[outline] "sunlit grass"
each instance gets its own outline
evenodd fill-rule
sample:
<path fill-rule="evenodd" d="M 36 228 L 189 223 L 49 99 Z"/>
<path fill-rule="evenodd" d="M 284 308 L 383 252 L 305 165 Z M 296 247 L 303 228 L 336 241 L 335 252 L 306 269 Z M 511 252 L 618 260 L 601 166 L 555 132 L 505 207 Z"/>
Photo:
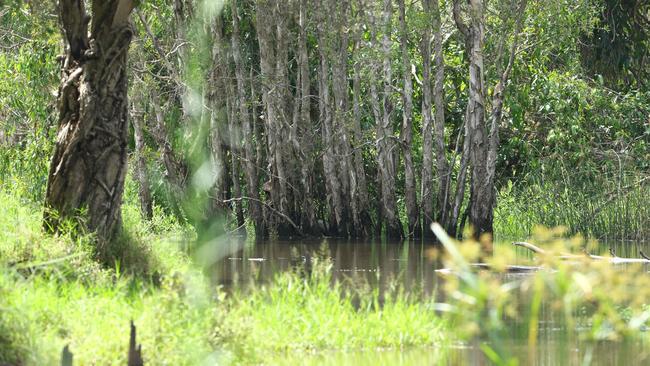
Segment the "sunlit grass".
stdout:
<path fill-rule="evenodd" d="M 91 237 L 72 233 L 50 236 L 42 233 L 40 209 L 37 204 L 22 200 L 14 192 L 0 191 L 0 230 L 0 362 L 29 365 L 58 364 L 62 347 L 69 345 L 77 364 L 124 365 L 129 335 L 128 321 L 134 320 L 147 364 L 177 365 L 258 363 L 286 352 L 372 349 L 400 349 L 404 347 L 442 345 L 445 327 L 431 307 L 396 287 L 381 296 L 369 287 L 351 288 L 333 284 L 330 267 L 325 260 L 315 265 L 311 277 L 299 271 L 281 274 L 265 286 L 227 294 L 209 282 L 203 271 L 192 262 L 182 242 L 191 231 L 167 218 L 158 210 L 152 222 L 142 222 L 137 208 L 127 201 L 124 211 L 125 234 L 120 243 L 126 253 L 103 265 L 96 261 Z"/>
<path fill-rule="evenodd" d="M 234 304 L 226 322 L 226 327 L 244 327 L 242 334 L 247 334 L 245 343 L 256 346 L 248 351 L 262 354 L 271 352 L 327 350 L 346 350 L 440 345 L 443 340 L 444 326 L 431 306 L 399 290 L 389 291 L 380 298 L 378 290 L 344 289 L 342 285 L 331 281 L 331 266 L 326 262 L 317 262 L 310 278 L 304 278 L 294 273 L 284 273 L 279 275 L 272 284 L 236 293 L 232 300 Z"/>

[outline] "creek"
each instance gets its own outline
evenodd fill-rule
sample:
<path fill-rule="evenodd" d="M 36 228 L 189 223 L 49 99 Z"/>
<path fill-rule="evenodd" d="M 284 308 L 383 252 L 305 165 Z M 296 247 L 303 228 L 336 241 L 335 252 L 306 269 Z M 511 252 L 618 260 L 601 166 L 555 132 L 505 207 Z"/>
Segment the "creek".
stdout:
<path fill-rule="evenodd" d="M 245 287 L 252 283 L 269 283 L 277 273 L 301 266 L 308 266 L 316 255 L 326 256 L 331 259 L 333 280 L 370 285 L 379 290 L 380 297 L 386 287 L 397 282 L 407 290 L 424 298 L 441 298 L 439 288 L 444 279 L 436 271 L 441 265 L 431 260 L 429 254 L 435 245 L 410 242 L 353 241 L 329 238 L 248 242 L 243 239 L 227 242 L 222 260 L 215 267 L 213 272 L 214 280 L 226 288 Z M 643 340 L 619 342 L 613 341 L 587 341 L 578 332 L 568 332 L 562 317 L 544 304 L 539 319 L 536 347 L 530 347 L 524 325 L 513 321 L 508 325 L 508 336 L 500 341 L 498 346 L 507 348 L 509 355 L 518 359 L 520 365 L 630 365 L 650 362 L 650 350 Z M 487 365 L 491 364 L 479 345 L 487 340 L 477 339 L 470 342 L 454 342 L 447 346 L 393 350 L 328 351 L 311 354 L 285 355 L 269 364 L 302 365 L 442 365 Z M 600 252 L 607 252 L 610 247 L 621 257 L 637 258 L 639 249 L 650 253 L 646 245 L 640 248 L 632 243 L 602 244 Z M 532 255 L 530 251 L 517 248 L 517 258 L 528 259 Z M 518 277 L 528 274 L 506 274 L 502 276 L 503 281 L 516 281 Z"/>

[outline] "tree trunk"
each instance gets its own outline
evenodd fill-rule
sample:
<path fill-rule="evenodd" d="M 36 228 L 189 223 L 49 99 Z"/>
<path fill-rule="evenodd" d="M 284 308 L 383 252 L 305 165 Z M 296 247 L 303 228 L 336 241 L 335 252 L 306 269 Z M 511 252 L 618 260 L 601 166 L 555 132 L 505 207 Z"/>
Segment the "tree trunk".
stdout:
<path fill-rule="evenodd" d="M 493 232 L 492 223 L 493 219 L 492 196 L 493 187 L 488 184 L 487 163 L 488 142 L 485 121 L 485 100 L 483 52 L 484 44 L 484 27 L 483 0 L 471 0 L 469 10 L 471 22 L 469 37 L 469 102 L 468 124 L 470 137 L 470 161 L 472 176 L 470 187 L 471 191 L 470 210 L 469 219 L 473 229 L 475 238 L 480 238 L 484 233 L 489 235 Z"/>
<path fill-rule="evenodd" d="M 51 231 L 56 231 L 63 220 L 73 218 L 85 211 L 84 227 L 96 233 L 101 242 L 113 239 L 121 223 L 121 204 L 127 165 L 128 103 L 127 99 L 128 81 L 126 71 L 127 52 L 134 32 L 129 17 L 134 5 L 131 0 L 118 0 L 93 2 L 90 14 L 86 12 L 84 2 L 69 0 L 60 0 L 59 7 L 61 23 L 66 39 L 66 52 L 58 101 L 59 125 L 55 150 L 49 171 L 45 203 L 44 226 Z"/>
<path fill-rule="evenodd" d="M 212 52 L 212 67 L 209 78 L 209 83 L 205 86 L 207 92 L 204 100 L 209 109 L 202 108 L 202 114 L 209 114 L 209 120 L 200 123 L 209 127 L 209 137 L 210 155 L 214 185 L 212 189 L 213 203 L 212 207 L 213 213 L 223 213 L 226 209 L 224 202 L 227 198 L 227 167 L 225 146 L 229 144 L 228 126 L 229 122 L 229 110 L 228 105 L 230 98 L 228 78 L 224 77 L 228 70 L 225 52 L 225 42 L 223 38 L 223 24 L 220 16 L 217 16 L 212 24 L 212 34 L 214 38 Z"/>
<path fill-rule="evenodd" d="M 262 236 L 263 221 L 261 209 L 259 201 L 258 178 L 254 149 L 254 144 L 260 141 L 255 141 L 251 117 L 248 106 L 249 106 L 248 95 L 241 51 L 241 45 L 239 19 L 239 12 L 236 0 L 231 5 L 233 28 L 231 42 L 232 53 L 235 66 L 235 75 L 237 84 L 238 110 L 238 116 L 244 142 L 245 169 L 246 183 L 249 199 L 247 203 L 248 210 L 248 214 L 255 227 L 256 236 Z"/>
<path fill-rule="evenodd" d="M 150 220 L 153 215 L 153 207 L 150 188 L 145 153 L 144 155 L 145 145 L 143 133 L 143 126 L 141 121 L 142 115 L 136 115 L 131 118 L 134 131 L 135 149 L 137 166 L 136 167 L 136 174 L 139 185 L 139 196 L 142 214 L 144 218 Z"/>
<path fill-rule="evenodd" d="M 432 2 L 432 20 L 434 31 L 434 54 L 436 71 L 433 95 L 434 95 L 435 114 L 434 125 L 434 136 L 438 184 L 437 203 L 437 221 L 441 223 L 445 228 L 449 228 L 449 219 L 451 207 L 450 186 L 451 188 L 451 172 L 445 147 L 445 136 L 444 132 L 445 124 L 445 97 L 444 93 L 445 71 L 441 19 L 440 9 L 438 0 L 428 0 Z"/>
<path fill-rule="evenodd" d="M 307 46 L 307 16 L 308 0 L 300 0 L 298 5 L 299 7 L 299 17 L 298 21 L 299 25 L 298 55 L 299 77 L 299 94 L 300 98 L 296 102 L 299 109 L 299 114 L 296 128 L 299 134 L 300 146 L 297 150 L 301 157 L 301 165 L 300 169 L 301 183 L 303 191 L 303 196 L 300 203 L 302 204 L 302 215 L 301 224 L 303 227 L 303 231 L 315 235 L 321 234 L 317 221 L 313 199 L 313 142 L 315 137 L 311 129 L 311 84 L 310 79 L 309 56 Z"/>
<path fill-rule="evenodd" d="M 357 60 L 354 64 L 353 85 L 353 117 L 354 139 L 353 143 L 354 159 L 354 165 L 356 181 L 355 194 L 357 198 L 357 205 L 359 225 L 355 227 L 356 235 L 365 237 L 370 236 L 372 228 L 372 221 L 370 215 L 370 207 L 366 173 L 365 174 L 363 155 L 363 136 L 361 126 L 361 109 L 360 105 L 361 93 L 361 60 Z M 361 44 L 359 32 L 355 32 L 355 44 L 354 48 L 357 53 Z"/>
<path fill-rule="evenodd" d="M 382 178 L 382 201 L 383 205 L 382 210 L 386 224 L 386 236 L 390 239 L 399 239 L 403 238 L 403 231 L 399 216 L 395 193 L 396 170 L 395 153 L 395 141 L 393 140 L 392 111 L 393 107 L 391 99 L 392 89 L 391 48 L 391 42 L 390 37 L 392 26 L 392 7 L 391 0 L 384 0 L 383 13 L 383 35 L 382 40 L 383 62 L 383 90 L 382 119 L 380 123 L 380 135 L 377 140 L 381 141 L 378 151 L 378 155 L 382 157 L 379 167 Z"/>
<path fill-rule="evenodd" d="M 326 185 L 327 202 L 329 209 L 329 230 L 336 235 L 343 235 L 342 229 L 346 224 L 344 221 L 345 210 L 343 206 L 343 199 L 341 195 L 341 184 L 338 173 L 336 169 L 336 164 L 333 115 L 332 111 L 330 97 L 329 76 L 328 48 L 324 26 L 329 23 L 327 11 L 320 0 L 315 0 L 316 8 L 319 15 L 319 20 L 317 25 L 319 57 L 320 62 L 319 75 L 319 113 L 321 120 L 322 127 L 323 151 L 323 158 L 324 177 Z"/>
<path fill-rule="evenodd" d="M 283 44 L 286 40 L 284 19 L 279 19 L 287 15 L 277 7 L 281 4 L 267 0 L 257 0 L 257 19 L 256 29 L 259 43 L 261 78 L 263 90 L 262 97 L 264 108 L 264 118 L 268 152 L 267 158 L 269 179 L 264 189 L 269 193 L 273 210 L 267 210 L 268 216 L 269 229 L 281 236 L 288 236 L 293 233 L 293 229 L 284 218 L 293 215 L 289 210 L 293 203 L 289 200 L 287 166 L 284 137 L 287 113 L 286 114 L 287 90 L 288 85 L 284 68 L 286 68 L 286 48 Z"/>
<path fill-rule="evenodd" d="M 423 62 L 422 81 L 422 149 L 423 163 L 421 179 L 421 191 L 420 193 L 422 205 L 422 225 L 425 229 L 424 236 L 428 238 L 433 238 L 433 232 L 428 229 L 431 223 L 435 221 L 434 208 L 433 153 L 433 137 L 432 114 L 431 65 L 431 0 L 423 0 L 423 9 L 427 19 L 422 38 L 421 50 Z"/>
<path fill-rule="evenodd" d="M 334 31 L 335 35 L 332 40 L 333 57 L 332 68 L 332 85 L 334 101 L 333 137 L 338 165 L 337 170 L 339 177 L 342 202 L 342 221 L 338 230 L 339 235 L 346 236 L 355 231 L 360 224 L 360 215 L 357 203 L 356 172 L 353 168 L 352 155 L 350 141 L 351 128 L 348 122 L 349 112 L 348 80 L 347 74 L 349 39 L 348 31 L 349 25 L 349 0 L 330 0 L 328 9 L 332 10 L 335 15 L 329 29 Z"/>
<path fill-rule="evenodd" d="M 404 83 L 402 92 L 403 102 L 403 120 L 401 132 L 401 140 L 404 159 L 405 177 L 405 195 L 406 209 L 408 224 L 408 236 L 417 238 L 421 237 L 421 231 L 419 215 L 419 210 L 417 200 L 415 171 L 412 154 L 413 124 L 412 118 L 413 104 L 412 98 L 413 88 L 411 74 L 411 65 L 408 48 L 408 33 L 406 21 L 406 12 L 404 0 L 399 0 L 400 39 L 402 56 L 403 72 L 403 81 Z"/>

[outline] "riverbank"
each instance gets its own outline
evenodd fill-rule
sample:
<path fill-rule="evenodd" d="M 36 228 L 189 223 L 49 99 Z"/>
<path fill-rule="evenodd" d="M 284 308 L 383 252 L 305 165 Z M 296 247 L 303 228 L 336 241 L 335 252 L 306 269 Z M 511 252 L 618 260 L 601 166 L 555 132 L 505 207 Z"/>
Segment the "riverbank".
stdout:
<path fill-rule="evenodd" d="M 328 262 L 316 263 L 311 277 L 307 280 L 296 273 L 284 273 L 267 286 L 227 293 L 209 282 L 201 269 L 196 267 L 183 249 L 183 241 L 192 233 L 158 212 L 150 223 L 140 220 L 137 208 L 127 204 L 124 209 L 125 235 L 121 245 L 131 247 L 110 266 L 102 266 L 95 260 L 90 237 L 76 236 L 71 230 L 53 238 L 41 232 L 40 207 L 4 190 L 0 195 L 0 307 L 0 359 L 3 363 L 27 365 L 57 364 L 64 345 L 69 345 L 77 364 L 125 364 L 129 320 L 134 319 L 146 364 L 198 365 L 214 360 L 220 363 L 256 363 L 284 352 L 310 352 L 326 350 L 393 349 L 415 346 L 434 346 L 444 341 L 445 326 L 430 307 L 396 288 L 380 306 L 377 292 L 370 288 L 344 289 L 339 285 L 332 286 Z"/>

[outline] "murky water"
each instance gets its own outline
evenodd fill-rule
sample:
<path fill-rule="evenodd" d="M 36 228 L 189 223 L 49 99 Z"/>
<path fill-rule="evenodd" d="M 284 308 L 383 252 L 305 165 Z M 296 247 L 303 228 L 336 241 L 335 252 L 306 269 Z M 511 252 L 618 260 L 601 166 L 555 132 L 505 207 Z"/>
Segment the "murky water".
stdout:
<path fill-rule="evenodd" d="M 314 255 L 324 255 L 331 258 L 334 279 L 361 281 L 382 290 L 389 282 L 398 281 L 408 290 L 425 297 L 438 296 L 437 288 L 442 279 L 435 271 L 438 265 L 430 260 L 428 253 L 435 246 L 421 243 L 390 243 L 375 241 L 354 241 L 335 239 L 315 239 L 295 241 L 282 241 L 246 242 L 242 239 L 228 242 L 221 260 L 214 272 L 215 280 L 226 287 L 245 286 L 252 281 L 259 283 L 270 282 L 275 274 L 296 266 L 309 266 Z M 499 342 L 501 347 L 507 347 L 508 354 L 518 359 L 520 365 L 627 365 L 650 364 L 650 349 L 646 347 L 646 342 L 589 342 L 581 340 L 578 336 L 569 339 L 560 315 L 541 309 L 538 340 L 535 349 L 529 348 L 526 330 L 517 331 L 518 324 L 511 324 L 513 330 Z M 491 363 L 482 350 L 478 340 L 470 344 L 459 344 L 438 348 L 419 348 L 399 350 L 383 350 L 344 352 L 326 352 L 314 354 L 285 355 L 271 364 L 298 365 L 464 365 L 487 365 Z M 611 247 L 618 256 L 638 258 L 639 249 L 650 254 L 649 248 L 627 242 L 603 246 L 600 252 L 606 252 Z M 531 253 L 522 249 L 517 252 L 522 259 L 531 257 Z M 503 280 L 511 280 L 518 275 L 507 275 Z"/>

